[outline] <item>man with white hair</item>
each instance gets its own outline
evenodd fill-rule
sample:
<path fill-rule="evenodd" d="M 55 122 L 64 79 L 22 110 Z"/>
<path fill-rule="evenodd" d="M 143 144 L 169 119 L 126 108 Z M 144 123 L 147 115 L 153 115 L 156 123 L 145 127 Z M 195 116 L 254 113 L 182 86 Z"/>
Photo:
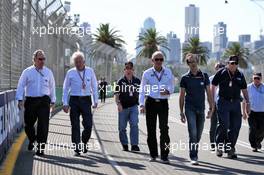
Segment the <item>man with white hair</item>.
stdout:
<path fill-rule="evenodd" d="M 76 156 L 80 155 L 80 152 L 86 153 L 88 148 L 87 149 L 87 144 L 90 138 L 92 130 L 92 125 L 93 121 L 92 117 L 91 106 L 96 109 L 98 102 L 98 95 L 97 80 L 93 69 L 85 66 L 85 62 L 83 53 L 78 51 L 78 52 L 73 53 L 72 58 L 74 62 L 75 67 L 69 70 L 66 75 L 63 86 L 63 109 L 65 113 L 68 113 L 70 106 L 70 117 L 72 128 L 72 141 L 74 145 L 74 150 Z M 82 115 L 82 122 L 84 129 L 82 133 L 82 143 L 81 145 L 80 128 L 80 115 Z"/>
<path fill-rule="evenodd" d="M 146 111 L 147 139 L 149 149 L 151 158 L 150 161 L 155 161 L 158 156 L 158 147 L 156 135 L 157 116 L 159 116 L 160 140 L 161 159 L 163 163 L 169 163 L 168 154 L 169 154 L 170 142 L 168 122 L 168 112 L 169 108 L 168 101 L 169 96 L 174 92 L 174 77 L 170 69 L 163 67 L 162 64 L 164 60 L 164 55 L 159 51 L 155 51 L 152 56 L 153 67 L 146 70 L 143 74 L 141 83 L 140 88 L 139 100 L 141 113 L 144 113 Z M 144 100 L 146 95 L 146 101 Z"/>

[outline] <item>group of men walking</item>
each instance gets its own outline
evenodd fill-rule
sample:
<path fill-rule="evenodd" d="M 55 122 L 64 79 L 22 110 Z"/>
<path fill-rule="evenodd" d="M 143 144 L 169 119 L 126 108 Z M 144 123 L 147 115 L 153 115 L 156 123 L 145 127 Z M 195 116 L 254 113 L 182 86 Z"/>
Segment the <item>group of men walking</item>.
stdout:
<path fill-rule="evenodd" d="M 198 66 L 198 56 L 190 53 L 186 55 L 186 62 L 189 67 L 189 71 L 182 76 L 180 82 L 180 91 L 179 100 L 180 118 L 183 123 L 187 122 L 189 137 L 189 156 L 193 165 L 199 164 L 198 159 L 198 154 L 199 144 L 203 132 L 205 117 L 211 119 L 210 138 L 211 148 L 216 150 L 217 156 L 221 157 L 225 151 L 231 159 L 237 158 L 235 147 L 241 126 L 242 118 L 242 110 L 244 119 L 248 117 L 249 127 L 249 140 L 254 152 L 260 149 L 264 134 L 263 121 L 264 123 L 264 87 L 261 82 L 262 78 L 261 72 L 253 74 L 253 82 L 247 86 L 244 75 L 238 69 L 238 56 L 231 56 L 228 61 L 227 65 L 216 64 L 216 74 L 209 78 L 208 74 L 200 70 Z M 164 56 L 161 51 L 156 51 L 152 56 L 153 67 L 144 71 L 141 80 L 134 75 L 134 66 L 132 62 L 126 62 L 124 69 L 124 76 L 118 80 L 115 90 L 115 100 L 118 112 L 118 122 L 119 138 L 124 151 L 129 151 L 129 141 L 127 135 L 127 125 L 129 122 L 130 128 L 130 139 L 131 151 L 135 152 L 140 151 L 138 126 L 139 118 L 139 105 L 140 113 L 146 114 L 147 140 L 150 156 L 150 161 L 156 161 L 159 155 L 156 131 L 158 119 L 159 123 L 160 135 L 160 158 L 163 163 L 169 163 L 170 142 L 168 122 L 169 112 L 169 108 L 168 99 L 174 91 L 174 83 L 175 79 L 171 70 L 163 66 Z M 45 53 L 41 50 L 37 50 L 33 55 L 33 65 L 23 71 L 18 83 L 17 94 L 18 105 L 21 110 L 24 105 L 25 111 L 24 119 L 25 123 L 25 130 L 29 140 L 28 150 L 32 150 L 36 141 L 37 144 L 37 150 L 36 154 L 40 156 L 44 154 L 48 133 L 50 108 L 53 109 L 56 101 L 55 90 L 55 81 L 52 73 L 48 68 L 44 66 L 45 58 Z M 87 144 L 91 136 L 93 122 L 92 109 L 97 107 L 98 101 L 98 83 L 93 69 L 85 66 L 85 62 L 84 55 L 80 52 L 75 52 L 72 56 L 75 66 L 67 72 L 63 86 L 63 111 L 67 113 L 70 112 L 70 118 L 72 129 L 72 142 L 74 146 L 75 155 L 79 155 L 88 151 Z M 209 111 L 205 115 L 205 94 L 207 94 L 207 100 L 209 104 Z M 80 114 L 82 117 L 83 130 L 80 134 Z M 37 120 L 37 135 L 34 126 Z M 240 105 L 243 100 L 243 111 Z M 242 90 L 243 98 L 241 96 Z"/>

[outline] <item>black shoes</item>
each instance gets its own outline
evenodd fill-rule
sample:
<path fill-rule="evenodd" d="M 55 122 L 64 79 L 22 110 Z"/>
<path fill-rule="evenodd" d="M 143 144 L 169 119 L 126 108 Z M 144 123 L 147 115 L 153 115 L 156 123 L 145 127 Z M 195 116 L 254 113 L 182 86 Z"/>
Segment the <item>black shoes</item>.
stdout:
<path fill-rule="evenodd" d="M 161 157 L 161 159 L 162 163 L 166 164 L 170 164 L 170 162 L 168 158 L 169 157 Z"/>
<path fill-rule="evenodd" d="M 228 154 L 228 158 L 233 159 L 237 159 L 237 154 L 235 153 L 235 149 L 233 148 L 226 154 Z"/>
<path fill-rule="evenodd" d="M 86 153 L 88 152 L 88 145 L 87 144 L 83 144 L 83 151 L 81 152 Z"/>
<path fill-rule="evenodd" d="M 254 152 L 258 152 L 258 149 L 256 148 L 252 148 L 253 153 Z"/>
<path fill-rule="evenodd" d="M 141 149 L 137 146 L 139 145 L 132 145 L 131 150 L 133 152 L 139 152 L 140 150 Z"/>
<path fill-rule="evenodd" d="M 138 145 L 132 145 L 131 147 L 131 151 L 134 152 L 139 152 L 140 151 L 140 147 L 139 149 Z M 123 151 L 129 151 L 128 145 L 122 145 Z"/>
<path fill-rule="evenodd" d="M 74 153 L 75 151 L 74 156 L 80 156 L 81 155 L 79 150 L 75 150 Z"/>
<path fill-rule="evenodd" d="M 34 142 L 29 142 L 28 146 L 27 150 L 28 148 L 28 151 L 32 151 L 34 147 Z"/>
<path fill-rule="evenodd" d="M 129 151 L 128 146 L 129 145 L 122 145 L 123 149 L 123 151 Z"/>
<path fill-rule="evenodd" d="M 217 149 L 216 152 L 216 154 L 218 157 L 222 157 L 223 155 L 223 151 L 219 149 Z"/>

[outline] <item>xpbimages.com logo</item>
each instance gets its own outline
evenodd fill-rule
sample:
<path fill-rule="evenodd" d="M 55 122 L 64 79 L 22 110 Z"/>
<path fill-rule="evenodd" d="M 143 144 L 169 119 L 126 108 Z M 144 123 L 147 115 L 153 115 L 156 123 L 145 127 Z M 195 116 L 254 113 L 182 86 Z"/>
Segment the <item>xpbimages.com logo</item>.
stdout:
<path fill-rule="evenodd" d="M 52 26 L 49 24 L 46 26 L 39 26 L 33 27 L 32 34 L 34 35 L 38 35 L 40 37 L 47 35 L 55 35 L 53 34 L 60 35 L 75 35 L 79 37 L 82 37 L 86 35 L 90 35 L 91 33 L 90 29 L 89 28 L 81 27 L 70 27 L 64 26 L 66 27 L 58 26 Z"/>

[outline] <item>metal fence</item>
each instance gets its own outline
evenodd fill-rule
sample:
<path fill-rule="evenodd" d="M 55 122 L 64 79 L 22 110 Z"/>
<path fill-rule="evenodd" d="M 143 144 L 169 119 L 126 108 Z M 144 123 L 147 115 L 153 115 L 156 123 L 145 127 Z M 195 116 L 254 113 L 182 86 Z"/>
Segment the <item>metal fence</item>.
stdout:
<path fill-rule="evenodd" d="M 65 50 L 68 49 L 70 54 L 78 49 L 76 44 L 80 39 L 76 36 L 70 36 L 66 34 L 49 34 L 47 33 L 40 36 L 39 33 L 34 32 L 35 29 L 39 29 L 42 27 L 46 27 L 51 23 L 57 26 L 63 25 L 66 13 L 60 0 L 45 0 L 45 2 L 40 0 L 1 0 L 0 3 L 0 91 L 16 88 L 19 77 L 23 69 L 31 65 L 32 63 L 32 53 L 37 49 L 42 49 L 45 51 L 47 58 L 47 66 L 52 69 L 55 77 L 57 86 L 61 86 L 63 81 L 65 70 L 65 64 L 67 68 L 69 61 L 69 57 L 65 57 Z"/>

